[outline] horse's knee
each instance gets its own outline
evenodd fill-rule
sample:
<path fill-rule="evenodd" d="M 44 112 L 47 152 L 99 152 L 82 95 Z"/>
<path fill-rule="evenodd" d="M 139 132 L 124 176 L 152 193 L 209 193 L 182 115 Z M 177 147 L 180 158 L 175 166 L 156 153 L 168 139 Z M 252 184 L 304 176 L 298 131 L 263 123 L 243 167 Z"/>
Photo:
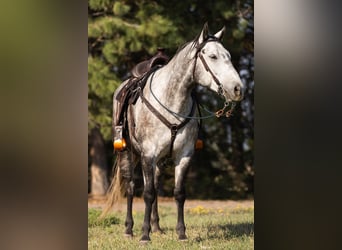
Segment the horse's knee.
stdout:
<path fill-rule="evenodd" d="M 153 187 L 151 188 L 145 188 L 143 195 L 144 199 L 145 202 L 149 203 L 153 203 L 155 199 L 156 196 L 154 195 L 156 194 L 154 189 Z"/>
<path fill-rule="evenodd" d="M 174 196 L 176 200 L 176 201 L 183 202 L 185 201 L 186 197 L 186 193 L 184 188 L 180 189 L 176 189 L 178 188 L 174 189 Z"/>
<path fill-rule="evenodd" d="M 133 196 L 134 192 L 134 183 L 133 181 L 129 181 L 127 184 L 126 189 L 127 195 L 132 196 Z"/>
<path fill-rule="evenodd" d="M 155 189 L 154 184 L 155 186 L 154 177 L 154 172 L 152 167 L 153 163 L 153 162 L 152 158 L 147 157 L 142 160 L 142 167 L 144 179 L 144 191 L 143 196 L 145 201 L 148 202 L 153 202 L 155 198 Z"/>

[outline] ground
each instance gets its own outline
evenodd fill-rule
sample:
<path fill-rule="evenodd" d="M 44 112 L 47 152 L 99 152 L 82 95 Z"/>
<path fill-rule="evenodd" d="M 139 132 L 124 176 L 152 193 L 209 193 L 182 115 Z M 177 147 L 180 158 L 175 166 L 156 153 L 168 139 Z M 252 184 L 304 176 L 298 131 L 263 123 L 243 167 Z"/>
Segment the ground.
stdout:
<path fill-rule="evenodd" d="M 186 200 L 185 205 L 185 209 L 189 209 L 201 206 L 208 209 L 231 208 L 231 209 L 236 208 L 254 208 L 254 200 L 243 200 L 239 201 L 227 200 Z M 93 198 L 95 197 L 89 197 L 88 202 L 88 208 L 103 208 L 105 204 L 105 198 L 101 197 Z M 165 206 L 176 207 L 175 202 L 173 198 L 169 198 L 159 197 L 158 200 L 158 204 L 161 206 Z M 144 207 L 145 207 L 143 199 L 139 198 L 134 198 L 133 205 L 133 210 L 138 212 L 139 211 L 144 211 Z M 126 207 L 126 201 L 122 199 L 122 202 L 117 206 L 117 210 L 121 211 L 125 211 Z"/>
<path fill-rule="evenodd" d="M 185 204 L 185 221 L 187 229 L 188 241 L 179 241 L 176 232 L 176 221 L 177 217 L 176 206 L 173 198 L 159 198 L 159 211 L 161 227 L 164 232 L 163 234 L 155 233 L 150 234 L 151 240 L 147 245 L 142 246 L 139 240 L 141 236 L 141 229 L 144 216 L 144 201 L 140 198 L 135 198 L 133 204 L 133 215 L 135 222 L 133 230 L 134 238 L 123 237 L 126 208 L 126 203 L 123 199 L 110 214 L 105 219 L 98 219 L 105 204 L 105 198 L 89 198 L 88 203 L 88 250 L 103 249 L 149 249 L 153 250 L 198 249 L 247 250 L 254 249 L 254 200 L 236 201 L 228 200 L 224 201 L 218 200 L 187 200 Z"/>

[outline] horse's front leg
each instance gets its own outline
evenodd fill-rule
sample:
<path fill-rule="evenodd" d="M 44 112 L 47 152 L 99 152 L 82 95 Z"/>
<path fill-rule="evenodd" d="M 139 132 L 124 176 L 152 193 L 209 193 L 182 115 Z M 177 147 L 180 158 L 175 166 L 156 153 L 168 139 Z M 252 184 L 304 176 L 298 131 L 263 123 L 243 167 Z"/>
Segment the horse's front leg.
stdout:
<path fill-rule="evenodd" d="M 155 200 L 156 194 L 154 186 L 154 172 L 153 161 L 148 158 L 144 158 L 146 159 L 142 159 L 142 166 L 144 181 L 144 190 L 143 194 L 145 205 L 145 211 L 143 224 L 142 229 L 142 233 L 141 242 L 145 242 L 150 241 L 149 232 L 150 234 L 151 228 L 151 224 L 150 226 L 151 218 L 152 205 Z"/>
<path fill-rule="evenodd" d="M 176 162 L 175 173 L 175 185 L 174 194 L 176 202 L 177 208 L 177 223 L 176 230 L 178 234 L 179 240 L 186 240 L 187 238 L 185 231 L 186 230 L 184 220 L 184 205 L 186 197 L 185 186 L 185 181 L 186 175 L 189 169 L 190 157 L 184 157 L 179 160 L 178 165 Z"/>
<path fill-rule="evenodd" d="M 154 203 L 153 201 L 152 210 L 151 222 L 152 226 L 152 232 L 158 232 L 163 233 L 162 229 L 160 227 L 159 223 L 158 204 L 158 192 L 159 188 L 160 178 L 161 173 L 159 168 L 157 167 L 156 166 L 155 174 L 154 185 L 156 193 L 156 197 Z"/>

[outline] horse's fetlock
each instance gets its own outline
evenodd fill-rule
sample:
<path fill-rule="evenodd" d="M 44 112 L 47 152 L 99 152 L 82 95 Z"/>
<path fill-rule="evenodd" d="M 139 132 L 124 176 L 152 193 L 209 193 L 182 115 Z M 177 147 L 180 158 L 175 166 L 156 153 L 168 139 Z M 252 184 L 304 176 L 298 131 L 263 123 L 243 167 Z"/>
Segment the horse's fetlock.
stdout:
<path fill-rule="evenodd" d="M 143 233 L 150 233 L 151 229 L 151 228 L 150 224 L 144 223 L 143 222 L 142 229 Z"/>
<path fill-rule="evenodd" d="M 184 225 L 180 224 L 176 226 L 176 232 L 179 234 L 184 234 L 186 230 L 186 227 Z"/>
<path fill-rule="evenodd" d="M 130 228 L 129 228 L 125 230 L 125 235 L 126 235 L 129 236 L 127 235 L 133 236 L 133 230 Z"/>
<path fill-rule="evenodd" d="M 128 218 L 125 222 L 125 227 L 128 228 L 133 228 L 134 224 L 134 221 L 132 220 L 128 220 Z"/>

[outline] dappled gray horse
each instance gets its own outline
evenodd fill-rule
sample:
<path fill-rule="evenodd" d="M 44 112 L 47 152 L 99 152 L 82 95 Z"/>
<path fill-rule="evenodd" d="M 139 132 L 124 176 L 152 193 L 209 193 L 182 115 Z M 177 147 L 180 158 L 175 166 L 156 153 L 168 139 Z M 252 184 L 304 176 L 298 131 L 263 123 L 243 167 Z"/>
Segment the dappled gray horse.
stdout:
<path fill-rule="evenodd" d="M 127 113 L 129 136 L 129 144 L 125 150 L 118 153 L 116 172 L 113 181 L 109 199 L 109 207 L 114 204 L 119 191 L 121 183 L 127 196 L 127 214 L 125 224 L 125 234 L 133 237 L 133 227 L 132 206 L 134 185 L 133 178 L 133 171 L 136 165 L 141 162 L 144 184 L 143 196 L 145 204 L 145 212 L 143 224 L 141 242 L 150 241 L 150 231 L 155 232 L 160 231 L 157 200 L 157 192 L 161 165 L 166 158 L 171 158 L 175 168 L 175 183 L 174 194 L 178 211 L 176 231 L 180 240 L 188 239 L 185 233 L 184 217 L 185 187 L 184 182 L 191 158 L 194 153 L 198 132 L 198 123 L 194 116 L 195 102 L 191 94 L 197 83 L 216 92 L 225 99 L 226 103 L 242 100 L 244 87 L 238 74 L 231 63 L 231 57 L 229 53 L 223 46 L 220 41 L 223 35 L 225 27 L 214 35 L 209 35 L 207 23 L 205 24 L 200 34 L 192 41 L 185 44 L 167 64 L 154 72 L 148 78 L 145 87 L 140 91 L 138 99 L 135 104 L 130 104 Z M 113 124 L 117 124 L 116 115 L 118 104 L 116 97 L 117 93 L 127 84 L 126 80 L 115 92 L 113 102 Z"/>

